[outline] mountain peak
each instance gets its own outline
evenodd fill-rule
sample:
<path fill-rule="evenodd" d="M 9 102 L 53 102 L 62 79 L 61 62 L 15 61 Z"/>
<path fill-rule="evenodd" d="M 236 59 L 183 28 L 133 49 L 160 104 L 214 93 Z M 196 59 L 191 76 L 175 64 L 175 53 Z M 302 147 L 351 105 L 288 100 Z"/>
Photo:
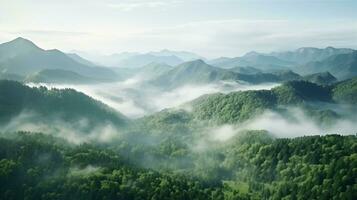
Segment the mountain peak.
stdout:
<path fill-rule="evenodd" d="M 198 59 L 194 60 L 183 63 L 181 64 L 188 65 L 196 65 L 194 66 L 203 65 L 208 65 L 201 59 Z"/>
<path fill-rule="evenodd" d="M 331 46 L 327 46 L 329 47 L 326 47 L 326 49 L 335 49 L 335 48 Z"/>
<path fill-rule="evenodd" d="M 22 37 L 18 37 L 15 39 L 8 42 L 11 43 L 15 43 L 30 44 L 35 45 L 33 42 L 28 39 Z"/>
<path fill-rule="evenodd" d="M 252 56 L 256 56 L 261 55 L 257 52 L 255 51 L 251 51 L 247 53 L 243 56 L 246 57 Z"/>
<path fill-rule="evenodd" d="M 8 42 L 4 43 L 5 44 L 9 46 L 11 46 L 21 48 L 26 48 L 30 49 L 28 48 L 41 49 L 38 46 L 31 41 L 25 38 L 21 37 L 17 37 L 17 38 Z"/>

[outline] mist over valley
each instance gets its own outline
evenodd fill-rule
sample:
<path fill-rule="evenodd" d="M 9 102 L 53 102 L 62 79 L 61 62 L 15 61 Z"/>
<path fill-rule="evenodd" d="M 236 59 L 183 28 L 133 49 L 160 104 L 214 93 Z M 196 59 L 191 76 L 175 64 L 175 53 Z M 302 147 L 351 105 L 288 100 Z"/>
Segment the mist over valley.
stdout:
<path fill-rule="evenodd" d="M 329 199 L 354 200 L 357 196 L 357 54 L 356 3 L 351 1 L 237 1 L 160 0 L 84 1 L 40 1 L 36 4 L 17 0 L 0 3 L 0 199 L 7 200 L 110 200 L 114 199 L 137 200 L 232 200 Z"/>

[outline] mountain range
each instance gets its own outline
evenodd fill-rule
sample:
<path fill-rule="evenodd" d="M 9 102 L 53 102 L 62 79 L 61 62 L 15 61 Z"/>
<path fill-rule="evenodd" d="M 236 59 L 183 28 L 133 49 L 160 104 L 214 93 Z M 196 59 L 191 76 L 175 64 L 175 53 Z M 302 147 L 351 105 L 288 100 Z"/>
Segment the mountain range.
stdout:
<path fill-rule="evenodd" d="M 32 42 L 23 38 L 17 38 L 12 41 L 0 44 L 0 73 L 5 74 L 14 74 L 19 76 L 26 77 L 47 69 L 56 70 L 65 70 L 74 72 L 83 76 L 98 80 L 99 81 L 113 81 L 118 79 L 118 75 L 113 71 L 107 68 L 94 66 L 92 64 L 86 65 L 84 60 L 77 57 L 74 59 L 62 52 L 56 49 L 48 50 L 41 49 Z"/>
<path fill-rule="evenodd" d="M 355 196 L 356 140 L 353 130 L 356 120 L 355 113 L 357 101 L 357 77 L 339 82 L 330 72 L 321 72 L 304 76 L 294 73 L 291 67 L 266 71 L 252 67 L 238 67 L 224 69 L 210 65 L 202 60 L 193 60 L 174 66 L 161 63 L 152 63 L 130 72 L 132 76 L 141 76 L 148 79 L 144 84 L 156 84 L 162 87 L 177 87 L 187 84 L 205 84 L 220 81 L 245 81 L 251 83 L 271 81 L 285 82 L 269 90 L 255 90 L 208 94 L 171 109 L 166 109 L 138 119 L 130 119 L 101 102 L 73 89 L 49 89 L 45 87 L 30 87 L 16 81 L 0 80 L 0 183 L 0 199 L 142 199 L 318 199 L 322 197 L 329 199 L 351 199 Z M 71 70 L 47 68 L 25 76 L 30 81 L 53 81 L 61 83 L 68 81 L 85 81 L 93 79 Z M 352 134 L 348 136 L 334 135 L 296 137 L 306 134 L 326 134 L 321 128 L 335 127 L 331 133 Z M 107 91 L 116 84 L 100 84 L 100 90 Z M 18 77 L 10 73 L 3 73 L 4 77 Z M 114 94 L 121 90 L 112 90 Z M 336 57 L 350 54 L 340 54 Z"/>
<path fill-rule="evenodd" d="M 295 63 L 301 64 L 305 64 L 309 62 L 317 61 L 321 61 L 328 58 L 328 57 L 341 54 L 348 54 L 353 52 L 355 50 L 346 48 L 341 48 L 327 47 L 323 49 L 311 47 L 303 47 L 294 51 L 276 52 L 269 53 L 268 55 L 273 56 L 282 60 L 289 61 Z"/>
<path fill-rule="evenodd" d="M 83 52 L 77 51 L 72 51 L 75 53 L 95 63 L 106 66 L 116 67 L 135 68 L 139 68 L 154 62 L 157 63 L 161 63 L 169 65 L 177 65 L 189 61 L 200 59 L 205 59 L 205 58 L 194 53 L 189 52 L 185 51 L 174 51 L 165 49 L 160 51 L 154 51 L 146 53 L 130 52 L 117 53 L 110 55 L 100 55 L 98 54 L 94 55 Z"/>
<path fill-rule="evenodd" d="M 252 52 L 248 53 L 241 57 L 230 58 L 224 57 L 208 61 L 211 65 L 223 68 L 228 68 L 257 69 L 262 71 L 269 72 L 278 70 L 289 69 L 302 75 L 305 75 L 324 72 L 328 72 L 340 80 L 351 78 L 357 75 L 357 65 L 356 50 L 345 48 L 338 48 L 328 47 L 323 49 L 307 47 L 308 48 L 300 48 L 294 51 L 278 52 L 274 52 L 266 54 L 262 53 Z"/>
<path fill-rule="evenodd" d="M 221 58 L 209 61 L 208 63 L 218 67 L 224 68 L 243 67 L 252 67 L 257 68 L 263 70 L 276 70 L 285 69 L 289 66 L 293 65 L 293 63 L 288 61 L 282 60 L 273 56 L 268 55 L 260 54 L 256 52 L 250 52 L 241 57 L 229 58 Z"/>
<path fill-rule="evenodd" d="M 164 85 L 171 88 L 186 84 L 201 84 L 227 80 L 232 81 L 242 81 L 251 83 L 274 82 L 303 79 L 321 83 L 326 81 L 329 83 L 333 82 L 333 78 L 326 75 L 330 75 L 339 80 L 351 78 L 357 75 L 357 53 L 353 49 L 328 47 L 323 49 L 315 48 L 301 48 L 294 51 L 264 53 L 250 52 L 241 57 L 228 58 L 224 57 L 212 60 L 208 60 L 196 54 L 190 52 L 165 50 L 143 54 L 139 53 L 130 53 L 114 54 L 105 58 L 116 67 L 111 68 L 98 66 L 95 62 L 89 61 L 74 53 L 66 54 L 56 49 L 50 50 L 42 49 L 29 40 L 22 38 L 18 38 L 0 45 L 0 78 L 22 81 L 34 81 L 75 83 L 73 84 L 117 81 L 138 75 L 145 80 L 149 80 L 156 85 Z M 320 74 L 325 72 L 330 74 Z"/>
<path fill-rule="evenodd" d="M 295 80 L 305 80 L 320 84 L 330 84 L 338 80 L 334 76 L 327 72 L 323 73 L 318 73 L 305 76 L 301 76 L 289 69 L 281 70 L 276 70 L 269 72 L 264 72 L 258 69 L 251 67 L 237 67 L 229 69 L 224 69 L 210 65 L 201 60 L 197 60 L 193 61 L 189 61 L 174 67 L 161 66 L 157 64 L 152 66 L 156 68 L 156 72 L 157 76 L 155 77 L 151 75 L 152 79 L 149 83 L 166 88 L 175 88 L 186 85 L 201 85 L 223 81 L 240 82 L 244 82 L 252 84 L 269 83 L 274 83 Z M 144 72 L 149 76 L 150 72 Z M 153 72 L 153 69 L 148 70 Z"/>

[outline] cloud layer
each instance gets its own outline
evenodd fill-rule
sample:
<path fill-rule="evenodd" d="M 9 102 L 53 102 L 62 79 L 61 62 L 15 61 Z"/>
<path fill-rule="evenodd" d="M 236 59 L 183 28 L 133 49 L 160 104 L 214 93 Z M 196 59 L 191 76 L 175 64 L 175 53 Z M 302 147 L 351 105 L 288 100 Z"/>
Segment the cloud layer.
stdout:
<path fill-rule="evenodd" d="M 187 85 L 168 91 L 164 91 L 159 88 L 147 86 L 147 83 L 140 79 L 132 78 L 122 82 L 84 85 L 73 85 L 51 84 L 28 84 L 29 86 L 36 87 L 41 85 L 50 88 L 72 88 L 78 91 L 80 91 L 106 104 L 127 116 L 132 118 L 136 118 L 156 112 L 166 108 L 170 108 L 175 107 L 199 97 L 205 94 L 210 94 L 219 92 L 224 93 L 235 91 L 269 89 L 279 84 L 274 83 L 255 85 L 246 84 L 234 82 L 219 82 L 210 84 L 198 85 Z"/>

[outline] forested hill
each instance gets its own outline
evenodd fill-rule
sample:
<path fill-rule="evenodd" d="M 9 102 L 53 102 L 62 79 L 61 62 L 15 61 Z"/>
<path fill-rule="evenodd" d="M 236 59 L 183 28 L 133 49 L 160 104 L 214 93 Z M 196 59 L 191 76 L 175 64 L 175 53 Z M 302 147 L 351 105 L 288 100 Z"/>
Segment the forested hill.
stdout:
<path fill-rule="evenodd" d="M 41 134 L 19 133 L 12 133 L 12 139 L 6 138 L 0 138 L 0 199 L 61 199 L 65 200 L 94 199 L 158 199 L 200 199 L 204 200 L 256 199 L 352 199 L 357 195 L 356 181 L 357 159 L 357 136 L 340 136 L 336 135 L 305 137 L 290 139 L 274 139 L 263 133 L 252 133 L 238 137 L 221 147 L 212 147 L 210 151 L 189 155 L 195 159 L 195 168 L 185 173 L 176 173 L 172 171 L 163 170 L 159 172 L 147 169 L 141 169 L 133 166 L 114 147 L 100 147 L 93 144 L 85 144 L 78 146 L 72 146 L 58 139 Z M 136 152 L 142 147 L 137 147 L 131 151 Z M 205 179 L 200 175 L 205 175 Z"/>
<path fill-rule="evenodd" d="M 332 104 L 337 104 L 341 103 L 348 104 L 357 104 L 357 78 L 355 78 L 328 86 L 323 86 L 305 81 L 291 81 L 283 84 L 270 90 L 246 91 L 240 92 L 234 92 L 227 94 L 216 94 L 203 96 L 193 101 L 189 105 L 193 109 L 192 113 L 194 117 L 200 119 L 218 121 L 222 123 L 231 122 L 229 123 L 244 121 L 262 112 L 267 109 L 277 109 L 282 106 L 311 106 L 310 103 L 318 103 L 320 102 Z M 326 109 L 322 107 L 317 107 L 318 110 Z"/>
<path fill-rule="evenodd" d="M 84 94 L 71 89 L 48 89 L 44 87 L 32 88 L 15 81 L 0 80 L 0 122 L 3 123 L 9 122 L 12 118 L 21 115 L 26 116 L 30 116 L 29 118 L 33 123 L 40 121 L 54 124 L 59 121 L 73 123 L 77 123 L 81 121 L 87 121 L 88 127 L 92 127 L 105 122 L 113 123 L 119 126 L 126 124 L 127 119 L 121 114 L 117 112 L 100 102 Z"/>

